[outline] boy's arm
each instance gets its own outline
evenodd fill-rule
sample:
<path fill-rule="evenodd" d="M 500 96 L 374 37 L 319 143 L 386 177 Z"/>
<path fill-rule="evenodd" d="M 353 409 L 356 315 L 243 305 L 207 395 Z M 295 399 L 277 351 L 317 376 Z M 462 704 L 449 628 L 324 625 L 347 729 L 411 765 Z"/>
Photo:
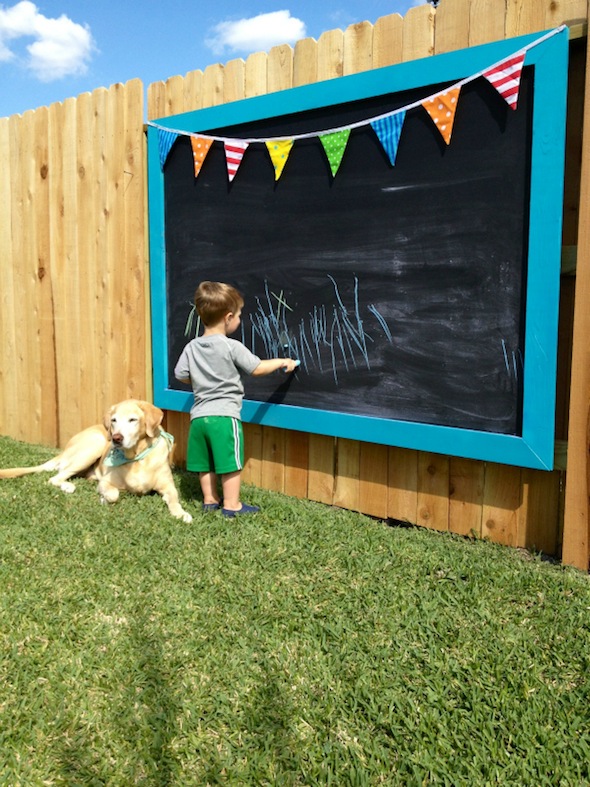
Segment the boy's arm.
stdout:
<path fill-rule="evenodd" d="M 252 376 L 264 376 L 272 373 L 280 369 L 284 370 L 286 372 L 293 372 L 298 365 L 297 361 L 289 358 L 262 359 L 260 363 L 252 373 Z"/>
<path fill-rule="evenodd" d="M 191 382 L 190 377 L 184 378 L 176 377 L 176 380 L 182 384 L 191 385 Z"/>

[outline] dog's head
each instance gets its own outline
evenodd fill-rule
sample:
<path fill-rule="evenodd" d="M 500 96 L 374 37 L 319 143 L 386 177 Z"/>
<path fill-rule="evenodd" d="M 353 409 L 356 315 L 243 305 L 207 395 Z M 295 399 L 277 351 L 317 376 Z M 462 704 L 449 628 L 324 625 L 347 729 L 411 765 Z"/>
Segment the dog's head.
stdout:
<path fill-rule="evenodd" d="M 133 449 L 142 438 L 156 436 L 159 432 L 159 428 L 163 418 L 163 411 L 148 402 L 131 399 L 113 405 L 104 417 L 104 425 L 108 432 L 112 443 L 124 449 Z"/>

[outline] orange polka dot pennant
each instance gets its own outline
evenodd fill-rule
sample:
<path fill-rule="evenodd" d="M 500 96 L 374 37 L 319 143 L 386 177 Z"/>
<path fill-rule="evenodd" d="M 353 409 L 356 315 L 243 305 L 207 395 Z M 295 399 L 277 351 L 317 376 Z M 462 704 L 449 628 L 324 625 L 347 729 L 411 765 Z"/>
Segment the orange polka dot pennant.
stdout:
<path fill-rule="evenodd" d="M 422 102 L 422 106 L 425 108 L 441 134 L 446 144 L 450 142 L 460 90 L 460 86 L 442 92 Z"/>
<path fill-rule="evenodd" d="M 275 177 L 275 181 L 278 181 L 282 173 L 294 143 L 294 140 L 268 140 L 266 144 L 274 169 Z"/>
<path fill-rule="evenodd" d="M 190 141 L 192 149 L 194 166 L 194 176 L 197 177 L 204 161 L 214 140 L 212 139 L 191 135 Z"/>
<path fill-rule="evenodd" d="M 331 171 L 333 176 L 335 176 L 340 166 L 347 144 L 351 132 L 350 128 L 326 134 L 319 137 L 327 156 Z"/>

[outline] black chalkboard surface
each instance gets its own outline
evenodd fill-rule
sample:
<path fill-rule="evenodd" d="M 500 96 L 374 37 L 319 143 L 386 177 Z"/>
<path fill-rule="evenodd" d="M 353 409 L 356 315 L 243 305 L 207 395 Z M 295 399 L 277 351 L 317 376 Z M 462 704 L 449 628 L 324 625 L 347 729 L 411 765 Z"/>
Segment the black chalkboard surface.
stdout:
<path fill-rule="evenodd" d="M 201 279 L 227 281 L 245 295 L 241 340 L 263 358 L 284 354 L 301 359 L 301 369 L 286 381 L 279 376 L 247 381 L 247 399 L 516 435 L 521 434 L 526 267 L 530 173 L 532 69 L 525 69 L 515 112 L 484 78 L 463 86 L 451 143 L 448 147 L 424 110 L 407 114 L 394 168 L 370 126 L 353 129 L 338 175 L 333 178 L 318 138 L 297 140 L 278 183 L 264 144 L 251 144 L 233 182 L 229 184 L 222 142 L 215 142 L 196 180 L 192 171 L 189 138 L 177 139 L 164 169 L 166 224 L 169 386 L 181 388 L 171 374 L 183 346 L 194 334 L 196 319 L 188 326 L 193 292 Z M 409 104 L 445 86 L 430 85 L 420 89 L 233 128 L 211 129 L 207 133 L 239 138 L 272 137 L 342 126 Z"/>

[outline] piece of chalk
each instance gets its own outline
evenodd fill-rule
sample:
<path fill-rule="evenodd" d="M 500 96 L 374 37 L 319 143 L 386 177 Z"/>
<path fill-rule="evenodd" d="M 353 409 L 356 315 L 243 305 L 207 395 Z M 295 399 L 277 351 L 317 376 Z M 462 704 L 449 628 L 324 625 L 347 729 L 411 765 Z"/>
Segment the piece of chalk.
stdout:
<path fill-rule="evenodd" d="M 300 360 L 296 360 L 294 361 L 295 367 L 301 366 L 300 365 Z M 287 373 L 287 369 L 285 366 L 283 370 L 286 374 Z"/>

